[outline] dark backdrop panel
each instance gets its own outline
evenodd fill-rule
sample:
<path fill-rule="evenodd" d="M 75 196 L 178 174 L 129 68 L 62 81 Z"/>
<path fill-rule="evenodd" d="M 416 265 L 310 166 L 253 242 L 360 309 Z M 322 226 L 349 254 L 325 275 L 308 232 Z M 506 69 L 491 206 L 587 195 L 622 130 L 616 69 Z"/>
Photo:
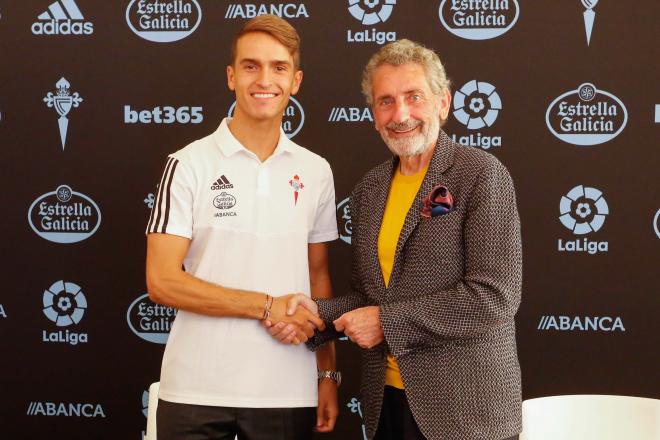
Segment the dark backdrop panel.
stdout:
<path fill-rule="evenodd" d="M 461 120 L 461 106 L 455 106 L 444 130 L 476 148 L 486 148 L 506 164 L 514 178 L 522 221 L 525 259 L 523 302 L 517 318 L 524 398 L 571 393 L 622 394 L 658 398 L 658 336 L 660 215 L 658 125 L 658 2 L 570 1 L 497 1 L 495 11 L 451 11 L 451 1 L 360 1 L 350 10 L 348 0 L 159 2 L 183 5 L 181 34 L 159 33 L 155 39 L 180 39 L 169 42 L 149 41 L 130 28 L 141 26 L 138 1 L 62 0 L 0 2 L 0 144 L 4 153 L 0 199 L 5 210 L 5 287 L 0 295 L 0 417 L 4 438 L 138 439 L 145 425 L 146 390 L 159 376 L 160 361 L 173 310 L 154 308 L 144 296 L 145 225 L 166 155 L 215 130 L 234 100 L 226 85 L 225 69 L 232 35 L 250 16 L 271 10 L 288 18 L 301 33 L 304 82 L 288 120 L 295 130 L 305 118 L 294 140 L 329 159 L 335 176 L 339 224 L 345 239 L 330 245 L 331 271 L 336 296 L 347 293 L 350 256 L 350 221 L 343 208 L 353 185 L 368 169 L 390 156 L 375 130 L 360 90 L 360 73 L 367 59 L 386 40 L 405 37 L 419 41 L 438 51 L 451 78 L 454 101 L 462 94 L 467 98 L 462 108 L 478 118 L 496 110 L 482 127 L 468 128 Z M 545 120 L 550 104 L 564 94 L 566 103 L 589 105 L 602 101 L 616 112 L 591 121 L 611 121 L 612 129 L 589 132 L 612 138 L 596 145 L 577 146 L 554 135 Z M 360 371 L 359 349 L 345 340 L 338 343 L 338 363 L 346 379 L 340 390 L 341 415 L 332 438 L 363 439 L 358 391 Z M 70 230 L 77 225 L 60 218 L 68 231 L 51 241 L 39 214 L 42 204 L 79 207 L 80 211 L 58 216 L 100 223 L 98 230 L 75 242 Z M 560 221 L 560 201 L 579 186 L 595 189 L 567 204 L 569 217 L 597 230 L 580 235 Z M 480 29 L 460 28 L 457 17 L 478 17 L 480 12 L 504 23 Z M 155 123 L 154 108 L 178 110 L 178 121 Z M 587 5 L 595 15 L 589 45 L 585 33 Z M 574 92 L 588 82 L 596 96 L 582 99 Z M 550 108 L 550 127 L 561 123 L 557 105 Z M 137 113 L 150 110 L 150 123 L 135 121 Z M 66 141 L 63 149 L 59 124 L 66 124 Z M 474 96 L 476 85 L 489 93 Z M 200 112 L 194 123 L 185 115 Z M 65 77 L 58 97 L 56 82 Z M 595 251 L 569 251 L 577 246 Z M 488 32 L 500 35 L 480 40 Z"/>

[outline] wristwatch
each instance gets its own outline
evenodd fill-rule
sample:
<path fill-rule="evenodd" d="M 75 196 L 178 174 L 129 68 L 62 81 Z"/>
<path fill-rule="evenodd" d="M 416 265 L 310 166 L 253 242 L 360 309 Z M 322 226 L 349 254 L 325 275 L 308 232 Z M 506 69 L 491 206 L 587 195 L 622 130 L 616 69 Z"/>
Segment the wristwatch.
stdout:
<path fill-rule="evenodd" d="M 317 376 L 319 380 L 323 379 L 324 378 L 328 378 L 336 382 L 338 388 L 341 383 L 341 372 L 337 371 L 327 370 L 318 370 Z"/>

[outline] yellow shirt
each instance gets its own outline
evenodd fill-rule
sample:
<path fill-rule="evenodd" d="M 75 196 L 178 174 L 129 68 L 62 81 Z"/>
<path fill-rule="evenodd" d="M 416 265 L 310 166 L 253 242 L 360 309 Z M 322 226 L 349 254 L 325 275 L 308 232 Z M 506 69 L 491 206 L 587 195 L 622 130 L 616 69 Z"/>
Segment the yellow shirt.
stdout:
<path fill-rule="evenodd" d="M 406 217 L 424 178 L 428 167 L 414 175 L 408 176 L 402 175 L 398 168 L 393 178 L 378 238 L 378 256 L 385 284 L 388 286 L 393 267 L 395 254 L 399 236 Z M 394 357 L 389 353 L 387 359 L 386 384 L 400 389 L 404 389 L 398 365 Z"/>

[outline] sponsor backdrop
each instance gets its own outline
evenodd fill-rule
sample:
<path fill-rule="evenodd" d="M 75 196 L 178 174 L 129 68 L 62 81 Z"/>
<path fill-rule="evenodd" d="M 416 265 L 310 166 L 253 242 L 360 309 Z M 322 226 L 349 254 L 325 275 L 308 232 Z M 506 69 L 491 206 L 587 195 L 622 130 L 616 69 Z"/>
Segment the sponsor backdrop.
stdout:
<path fill-rule="evenodd" d="M 326 157 L 334 170 L 341 238 L 331 245 L 331 271 L 337 296 L 347 291 L 351 241 L 350 190 L 362 173 L 388 157 L 360 93 L 360 72 L 370 54 L 385 43 L 405 36 L 437 49 L 453 82 L 451 115 L 445 129 L 455 140 L 496 155 L 510 169 L 516 184 L 524 236 L 524 295 L 517 321 L 525 398 L 568 393 L 599 393 L 659 397 L 657 315 L 659 311 L 660 195 L 658 188 L 660 96 L 657 79 L 658 3 L 585 0 L 531 2 L 519 0 L 315 0 L 294 1 L 122 0 L 34 0 L 0 3 L 0 144 L 4 153 L 2 202 L 6 235 L 4 289 L 0 296 L 0 411 L 3 438 L 139 439 L 144 428 L 149 383 L 158 380 L 161 356 L 176 310 L 151 303 L 144 284 L 145 227 L 167 154 L 215 130 L 223 116 L 233 113 L 233 98 L 226 88 L 225 69 L 232 34 L 249 18 L 268 12 L 290 19 L 303 36 L 303 88 L 286 109 L 283 128 L 295 141 Z M 335 433 L 324 437 L 362 439 L 358 349 L 346 341 L 338 343 L 339 365 L 346 379 L 340 390 L 341 413 Z M 214 184 L 231 196 L 231 175 L 218 176 Z"/>

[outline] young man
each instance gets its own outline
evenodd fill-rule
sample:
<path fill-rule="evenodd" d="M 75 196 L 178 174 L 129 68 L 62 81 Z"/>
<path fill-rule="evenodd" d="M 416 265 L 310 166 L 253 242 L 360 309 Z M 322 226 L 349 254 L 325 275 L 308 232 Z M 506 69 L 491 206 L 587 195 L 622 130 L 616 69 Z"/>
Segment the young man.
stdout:
<path fill-rule="evenodd" d="M 157 419 L 158 440 L 191 438 L 264 439 L 310 439 L 314 425 L 319 432 L 332 431 L 338 413 L 336 384 L 332 379 L 335 370 L 334 347 L 329 346 L 315 356 L 302 345 L 277 344 L 260 325 L 261 320 L 286 323 L 295 331 L 294 343 L 305 342 L 322 323 L 315 314 L 302 307 L 292 316 L 286 316 L 286 301 L 295 292 L 321 299 L 332 297 L 325 242 L 337 238 L 334 187 L 330 166 L 323 158 L 289 141 L 280 126 L 290 95 L 297 93 L 303 76 L 299 68 L 299 35 L 286 21 L 270 14 L 248 21 L 234 39 L 227 73 L 228 87 L 237 94 L 233 119 L 224 119 L 216 131 L 169 156 L 148 226 L 147 287 L 153 301 L 179 309 L 163 357 Z"/>

